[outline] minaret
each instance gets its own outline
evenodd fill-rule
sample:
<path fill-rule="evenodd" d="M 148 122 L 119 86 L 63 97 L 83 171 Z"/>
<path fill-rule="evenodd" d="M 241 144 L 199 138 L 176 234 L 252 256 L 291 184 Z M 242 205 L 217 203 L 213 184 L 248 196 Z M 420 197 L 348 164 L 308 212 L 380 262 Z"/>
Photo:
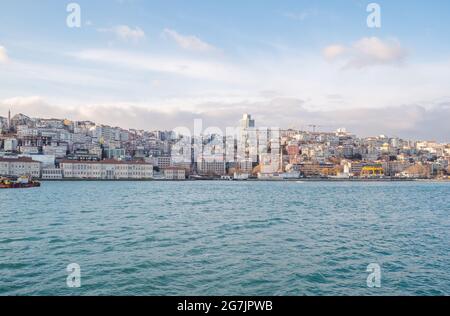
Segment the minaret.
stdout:
<path fill-rule="evenodd" d="M 8 113 L 8 131 L 12 130 L 11 129 L 11 110 L 9 110 Z"/>

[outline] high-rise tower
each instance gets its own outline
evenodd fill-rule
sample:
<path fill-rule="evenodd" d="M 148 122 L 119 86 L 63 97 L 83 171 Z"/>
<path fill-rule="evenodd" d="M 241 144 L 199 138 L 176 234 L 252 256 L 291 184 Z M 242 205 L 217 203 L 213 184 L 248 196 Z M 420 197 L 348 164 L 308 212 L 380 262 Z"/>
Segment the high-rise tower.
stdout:
<path fill-rule="evenodd" d="M 256 127 L 255 121 L 250 114 L 244 114 L 242 119 L 240 121 L 240 133 L 238 141 L 238 155 L 239 160 L 252 158 L 254 162 L 256 161 L 257 145 L 257 139 L 255 125 Z"/>
<path fill-rule="evenodd" d="M 244 114 L 242 120 L 240 122 L 240 127 L 244 130 L 250 128 L 254 128 L 255 126 L 255 120 L 253 119 L 252 118 L 250 114 Z"/>
<path fill-rule="evenodd" d="M 8 113 L 8 131 L 12 130 L 11 129 L 11 110 L 9 110 Z"/>

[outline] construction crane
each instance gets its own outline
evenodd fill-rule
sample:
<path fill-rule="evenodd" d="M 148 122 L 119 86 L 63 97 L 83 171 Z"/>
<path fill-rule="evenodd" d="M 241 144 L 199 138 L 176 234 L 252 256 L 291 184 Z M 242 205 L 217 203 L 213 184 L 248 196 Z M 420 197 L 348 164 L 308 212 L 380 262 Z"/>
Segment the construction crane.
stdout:
<path fill-rule="evenodd" d="M 323 126 L 312 124 L 311 124 L 307 126 L 312 128 L 312 132 L 315 133 L 317 128 L 319 128 Z"/>
<path fill-rule="evenodd" d="M 318 132 L 318 129 L 321 128 L 327 128 L 331 126 L 323 125 L 310 124 L 310 125 L 307 126 L 311 128 L 312 128 L 312 132 L 314 133 Z"/>

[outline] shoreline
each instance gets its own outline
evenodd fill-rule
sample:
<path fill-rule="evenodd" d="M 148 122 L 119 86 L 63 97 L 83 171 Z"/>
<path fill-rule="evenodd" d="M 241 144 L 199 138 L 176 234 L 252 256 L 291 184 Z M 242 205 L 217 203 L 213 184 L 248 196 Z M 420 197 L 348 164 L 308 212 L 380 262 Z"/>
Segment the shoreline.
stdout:
<path fill-rule="evenodd" d="M 206 179 L 189 179 L 181 180 L 159 179 L 40 179 L 39 182 L 195 182 L 199 181 L 202 182 L 206 181 L 223 182 L 294 182 L 298 183 L 309 182 L 363 182 L 361 183 L 370 182 L 415 182 L 438 183 L 450 183 L 450 179 L 393 179 L 389 178 L 385 179 L 326 179 L 304 178 L 297 179 L 285 179 L 281 180 L 275 179 L 259 179 L 237 180 Z"/>

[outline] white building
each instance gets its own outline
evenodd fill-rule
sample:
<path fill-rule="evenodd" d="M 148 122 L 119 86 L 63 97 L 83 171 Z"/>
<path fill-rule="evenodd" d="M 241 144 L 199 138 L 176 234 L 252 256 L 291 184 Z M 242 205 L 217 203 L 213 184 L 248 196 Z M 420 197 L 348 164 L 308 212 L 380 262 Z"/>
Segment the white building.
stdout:
<path fill-rule="evenodd" d="M 0 176 L 13 176 L 17 177 L 22 176 L 31 176 L 35 178 L 39 178 L 41 171 L 41 162 L 34 161 L 30 158 L 24 157 L 17 158 L 0 158 Z"/>
<path fill-rule="evenodd" d="M 164 175 L 165 179 L 170 180 L 185 180 L 186 178 L 186 170 L 183 168 L 170 167 L 165 169 L 164 170 Z"/>
<path fill-rule="evenodd" d="M 49 145 L 43 146 L 43 154 L 46 155 L 53 155 L 57 158 L 62 158 L 66 156 L 67 154 L 68 148 L 67 144 L 59 144 L 61 145 L 51 144 L 53 145 Z"/>
<path fill-rule="evenodd" d="M 63 179 L 62 169 L 58 168 L 45 168 L 43 169 L 42 170 L 42 177 L 40 177 L 44 180 L 59 180 Z"/>
<path fill-rule="evenodd" d="M 18 143 L 17 139 L 13 138 L 9 138 L 4 141 L 4 150 L 7 151 L 12 152 L 17 150 Z"/>
<path fill-rule="evenodd" d="M 134 162 L 126 161 L 107 160 L 99 161 L 79 161 L 65 160 L 60 163 L 61 168 L 63 171 L 63 177 L 71 179 L 91 179 L 106 180 L 147 179 L 153 178 L 153 165 L 148 163 L 133 161 Z"/>
<path fill-rule="evenodd" d="M 256 120 L 252 119 L 251 115 L 247 114 L 244 114 L 243 117 L 240 122 L 240 128 L 244 130 L 250 128 L 254 128 L 255 126 L 255 121 Z"/>
<path fill-rule="evenodd" d="M 19 152 L 25 155 L 35 155 L 39 154 L 39 148 L 36 146 L 19 146 Z"/>

